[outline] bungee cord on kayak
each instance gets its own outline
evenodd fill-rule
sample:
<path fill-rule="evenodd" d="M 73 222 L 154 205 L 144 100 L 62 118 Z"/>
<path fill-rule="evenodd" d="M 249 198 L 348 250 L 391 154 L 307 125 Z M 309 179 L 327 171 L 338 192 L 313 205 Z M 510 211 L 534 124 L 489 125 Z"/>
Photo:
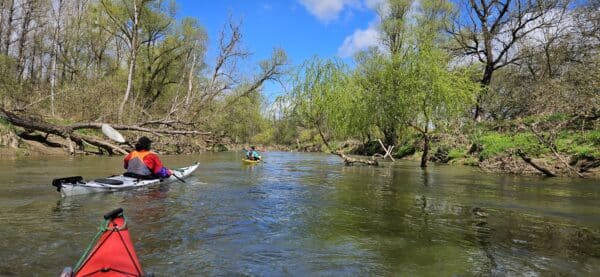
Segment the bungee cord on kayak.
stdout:
<path fill-rule="evenodd" d="M 123 213 L 123 209 L 119 208 L 105 215 L 104 220 L 101 224 L 99 230 L 94 237 L 82 256 L 73 268 L 73 270 L 66 268 L 61 275 L 61 277 L 73 277 L 84 276 L 105 275 L 111 272 L 117 273 L 128 276 L 144 276 L 142 269 L 130 237 L 126 219 Z"/>

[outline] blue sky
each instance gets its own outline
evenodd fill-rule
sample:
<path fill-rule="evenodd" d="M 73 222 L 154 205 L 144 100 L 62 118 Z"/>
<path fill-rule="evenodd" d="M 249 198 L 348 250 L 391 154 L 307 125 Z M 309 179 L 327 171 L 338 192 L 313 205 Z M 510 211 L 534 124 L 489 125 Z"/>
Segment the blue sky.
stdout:
<path fill-rule="evenodd" d="M 357 50 L 364 49 L 377 43 L 375 31 L 376 14 L 373 9 L 381 0 L 241 0 L 217 1 L 177 0 L 179 8 L 178 17 L 188 16 L 197 18 L 209 34 L 209 48 L 207 59 L 208 64 L 213 63 L 217 48 L 216 42 L 219 32 L 227 21 L 230 14 L 234 20 L 242 19 L 243 46 L 253 54 L 251 61 L 255 62 L 269 57 L 273 48 L 278 47 L 285 50 L 292 64 L 298 65 L 315 54 L 324 57 L 341 57 L 349 60 Z M 268 84 L 265 88 L 265 94 L 270 98 L 282 90 L 273 84 Z"/>

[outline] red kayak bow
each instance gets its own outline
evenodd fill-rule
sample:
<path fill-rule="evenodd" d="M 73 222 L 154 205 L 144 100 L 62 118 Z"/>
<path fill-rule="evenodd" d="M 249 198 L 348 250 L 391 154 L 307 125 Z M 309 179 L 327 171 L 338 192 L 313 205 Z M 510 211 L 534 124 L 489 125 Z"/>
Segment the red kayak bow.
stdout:
<path fill-rule="evenodd" d="M 61 276 L 77 277 L 82 276 L 144 276 L 144 275 L 128 231 L 126 220 L 123 214 L 123 209 L 119 208 L 103 216 L 105 220 L 100 227 L 100 230 L 86 251 L 72 271 L 66 268 Z"/>

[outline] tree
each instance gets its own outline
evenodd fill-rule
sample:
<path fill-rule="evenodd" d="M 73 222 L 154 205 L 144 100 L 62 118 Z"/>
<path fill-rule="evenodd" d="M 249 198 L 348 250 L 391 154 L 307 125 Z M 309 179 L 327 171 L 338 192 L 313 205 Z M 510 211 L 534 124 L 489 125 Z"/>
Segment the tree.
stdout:
<path fill-rule="evenodd" d="M 353 83 L 359 96 L 355 98 L 363 101 L 357 102 L 354 109 L 356 113 L 367 120 L 356 124 L 365 130 L 368 130 L 368 125 L 374 125 L 382 132 L 384 144 L 389 145 L 396 145 L 397 141 L 398 131 L 403 123 L 407 111 L 402 103 L 404 95 L 400 91 L 399 86 L 403 81 L 404 78 L 402 70 L 390 59 L 391 57 L 372 49 L 370 52 L 361 53 L 357 58 L 358 65 L 353 75 Z M 402 55 L 392 55 L 398 60 Z"/>
<path fill-rule="evenodd" d="M 385 145 L 396 145 L 402 117 L 405 110 L 398 105 L 401 96 L 396 89 L 396 85 L 401 78 L 393 67 L 388 66 L 391 59 L 404 56 L 413 46 L 413 37 L 410 30 L 411 12 L 414 0 L 389 0 L 382 3 L 377 10 L 380 22 L 379 31 L 382 49 L 373 48 L 358 54 L 356 58 L 358 66 L 353 78 L 354 87 L 350 91 L 355 90 L 361 97 L 362 101 L 356 101 L 354 109 L 365 120 L 356 120 L 352 123 L 368 133 L 369 125 L 375 125 L 383 134 Z M 355 95 L 352 99 L 358 99 Z"/>
<path fill-rule="evenodd" d="M 408 69 L 405 74 L 406 78 L 404 82 L 404 96 L 407 113 L 412 116 L 406 118 L 407 125 L 413 128 L 421 134 L 423 139 L 423 153 L 421 159 L 421 166 L 426 168 L 427 164 L 431 132 L 442 127 L 444 123 L 460 117 L 469 106 L 473 104 L 477 87 L 472 81 L 468 70 L 457 69 L 449 70 L 449 58 L 441 49 L 429 48 L 423 46 L 413 55 L 406 57 L 404 68 Z"/>
<path fill-rule="evenodd" d="M 460 15 L 454 16 L 455 20 L 448 29 L 458 47 L 454 49 L 466 57 L 473 57 L 483 65 L 483 72 L 480 83 L 485 90 L 481 91 L 485 94 L 491 83 L 494 72 L 508 65 L 516 63 L 525 57 L 527 53 L 516 49 L 516 44 L 532 33 L 550 24 L 550 20 L 543 20 L 545 16 L 556 17 L 555 13 L 561 13 L 565 11 L 566 5 L 565 1 L 559 0 L 461 0 Z M 482 99 L 484 95 L 480 95 L 477 100 L 473 115 L 476 120 L 481 120 L 483 115 Z"/>
<path fill-rule="evenodd" d="M 331 151 L 333 151 L 329 143 L 332 135 L 332 132 L 329 126 L 329 121 L 335 108 L 337 91 L 342 85 L 343 81 L 346 77 L 344 72 L 345 68 L 341 62 L 332 60 L 323 60 L 314 56 L 311 60 L 307 61 L 301 66 L 296 74 L 294 81 L 294 86 L 291 92 L 294 110 L 300 120 L 302 125 L 309 128 L 314 128 L 318 131 L 321 138 L 326 147 Z"/>
<path fill-rule="evenodd" d="M 388 0 L 379 5 L 378 14 L 381 24 L 379 30 L 381 36 L 380 38 L 383 44 L 392 56 L 400 54 L 406 49 L 408 40 L 410 36 L 410 33 L 406 32 L 411 19 L 410 12 L 415 0 Z"/>
<path fill-rule="evenodd" d="M 147 4 L 152 0 L 142 0 L 124 1 L 121 3 L 115 3 L 114 0 L 100 0 L 105 12 L 110 19 L 114 27 L 121 32 L 117 35 L 122 38 L 127 42 L 129 49 L 129 59 L 127 83 L 127 87 L 117 113 L 118 122 L 123 122 L 123 115 L 125 104 L 129 99 L 132 92 L 139 44 L 140 19 Z"/>
<path fill-rule="evenodd" d="M 356 162 L 371 165 L 377 165 L 376 160 L 366 160 L 356 159 L 348 157 L 336 149 L 330 144 L 330 140 L 340 135 L 339 130 L 347 131 L 345 124 L 340 124 L 340 119 L 350 119 L 355 111 L 354 106 L 348 105 L 347 98 L 347 86 L 350 76 L 346 67 L 343 63 L 337 60 L 323 60 L 314 56 L 311 60 L 305 62 L 299 69 L 295 76 L 291 97 L 293 109 L 301 125 L 307 128 L 312 128 L 316 130 L 323 143 L 330 153 L 340 156 L 348 165 Z"/>

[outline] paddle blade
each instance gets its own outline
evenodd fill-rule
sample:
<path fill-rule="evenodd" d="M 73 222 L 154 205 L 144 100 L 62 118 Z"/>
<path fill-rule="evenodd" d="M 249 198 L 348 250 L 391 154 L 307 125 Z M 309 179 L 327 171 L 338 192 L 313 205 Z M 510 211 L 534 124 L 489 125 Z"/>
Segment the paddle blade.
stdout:
<path fill-rule="evenodd" d="M 122 135 L 116 130 L 109 125 L 107 124 L 102 124 L 101 128 L 104 135 L 105 135 L 112 140 L 117 142 L 120 143 L 125 143 L 126 141 Z"/>

